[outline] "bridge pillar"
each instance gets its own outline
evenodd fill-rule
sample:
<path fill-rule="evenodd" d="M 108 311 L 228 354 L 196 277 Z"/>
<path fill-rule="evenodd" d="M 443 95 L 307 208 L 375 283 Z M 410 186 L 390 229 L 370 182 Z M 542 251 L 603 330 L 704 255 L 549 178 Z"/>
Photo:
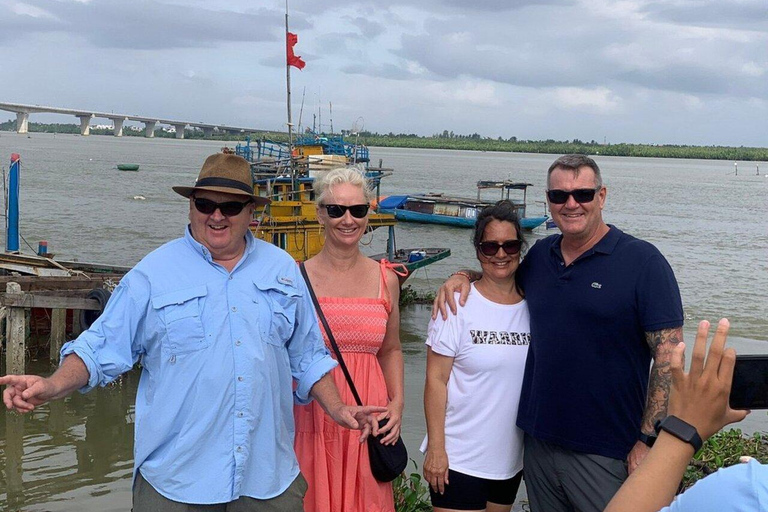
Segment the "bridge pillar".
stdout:
<path fill-rule="evenodd" d="M 29 112 L 16 112 L 17 120 L 17 133 L 24 134 L 28 133 L 28 124 Z"/>
<path fill-rule="evenodd" d="M 156 121 L 148 121 L 146 122 L 145 123 L 145 137 L 149 138 L 153 138 L 154 136 L 154 132 L 156 125 Z"/>
<path fill-rule="evenodd" d="M 184 139 L 185 131 L 186 124 L 175 124 L 174 126 L 176 130 L 176 135 L 175 135 L 177 139 Z"/>
<path fill-rule="evenodd" d="M 82 136 L 88 136 L 90 133 L 90 121 L 93 117 L 92 113 L 91 115 L 81 115 L 75 116 L 80 119 L 80 132 Z"/>
<path fill-rule="evenodd" d="M 123 136 L 123 126 L 126 119 L 127 118 L 112 118 L 114 131 L 113 132 L 115 137 L 119 137 Z"/>
<path fill-rule="evenodd" d="M 214 130 L 213 128 L 205 128 L 204 126 L 203 130 L 205 138 L 206 137 L 212 137 Z"/>

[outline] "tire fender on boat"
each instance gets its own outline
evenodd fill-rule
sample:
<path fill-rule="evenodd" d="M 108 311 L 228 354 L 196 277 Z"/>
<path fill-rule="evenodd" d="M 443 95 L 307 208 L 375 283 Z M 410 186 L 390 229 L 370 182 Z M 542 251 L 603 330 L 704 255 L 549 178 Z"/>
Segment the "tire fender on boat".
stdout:
<path fill-rule="evenodd" d="M 109 291 L 103 288 L 94 288 L 86 296 L 87 299 L 93 299 L 97 301 L 99 306 L 99 310 L 80 310 L 80 324 L 82 329 L 85 330 L 89 328 L 103 312 L 111 295 Z"/>

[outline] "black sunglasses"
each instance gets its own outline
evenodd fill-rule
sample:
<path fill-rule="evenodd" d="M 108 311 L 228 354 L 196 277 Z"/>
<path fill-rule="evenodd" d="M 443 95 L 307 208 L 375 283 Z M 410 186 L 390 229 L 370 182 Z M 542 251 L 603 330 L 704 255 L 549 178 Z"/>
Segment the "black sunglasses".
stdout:
<path fill-rule="evenodd" d="M 478 243 L 478 248 L 482 254 L 489 257 L 496 255 L 500 247 L 508 255 L 514 255 L 519 253 L 523 242 L 519 240 L 509 240 L 501 243 L 490 241 L 486 241 Z"/>
<path fill-rule="evenodd" d="M 594 200 L 595 195 L 599 188 L 597 189 L 577 189 L 569 191 L 557 189 L 547 190 L 547 196 L 550 202 L 554 204 L 563 204 L 567 202 L 569 196 L 573 196 L 574 200 L 579 203 L 588 203 Z"/>
<path fill-rule="evenodd" d="M 331 218 L 342 218 L 348 210 L 352 216 L 359 219 L 365 217 L 369 208 L 369 204 L 361 204 L 348 206 L 336 204 L 326 204 L 320 206 L 326 208 L 328 216 Z"/>
<path fill-rule="evenodd" d="M 205 198 L 194 198 L 193 201 L 196 209 L 201 213 L 208 215 L 214 213 L 218 208 L 223 216 L 231 217 L 239 215 L 246 206 L 252 202 L 251 200 L 243 202 L 232 201 L 219 203 Z"/>

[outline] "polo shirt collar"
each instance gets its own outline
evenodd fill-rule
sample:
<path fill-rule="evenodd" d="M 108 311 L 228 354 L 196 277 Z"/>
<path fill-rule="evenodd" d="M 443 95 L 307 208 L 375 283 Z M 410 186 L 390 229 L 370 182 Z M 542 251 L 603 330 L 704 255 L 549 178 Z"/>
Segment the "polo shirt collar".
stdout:
<path fill-rule="evenodd" d="M 617 228 L 614 225 L 608 224 L 609 230 L 597 243 L 597 244 L 580 256 L 579 259 L 595 253 L 610 254 L 612 253 L 623 233 Z M 550 251 L 555 253 L 561 261 L 563 258 L 561 248 L 562 234 L 553 237 L 550 246 Z"/>

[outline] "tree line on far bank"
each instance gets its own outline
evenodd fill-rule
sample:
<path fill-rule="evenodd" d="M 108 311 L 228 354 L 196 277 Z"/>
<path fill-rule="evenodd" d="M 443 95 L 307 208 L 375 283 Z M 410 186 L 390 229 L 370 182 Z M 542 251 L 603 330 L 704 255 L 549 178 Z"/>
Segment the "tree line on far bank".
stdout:
<path fill-rule="evenodd" d="M 699 159 L 746 161 L 768 161 L 768 148 L 751 147 L 705 146 L 662 144 L 633 144 L 629 143 L 607 144 L 594 141 L 586 142 L 577 139 L 561 141 L 553 140 L 523 140 L 513 137 L 507 139 L 484 137 L 476 133 L 468 135 L 455 134 L 446 130 L 431 136 L 419 136 L 415 134 L 380 134 L 368 131 L 357 134 L 342 131 L 349 142 L 358 142 L 369 146 L 411 148 L 533 153 L 558 154 L 578 153 L 591 155 Z M 29 123 L 29 132 L 79 134 L 79 126 L 75 124 L 55 124 Z M 201 139 L 206 138 L 225 141 L 244 141 L 247 134 L 216 134 L 207 138 L 201 130 L 186 129 L 185 138 Z M 288 142 L 287 133 L 266 131 L 252 134 L 250 138 L 266 138 L 280 142 Z M 0 123 L 0 131 L 15 131 L 15 120 Z M 92 128 L 91 135 L 113 135 L 112 129 Z M 176 134 L 157 128 L 154 136 L 173 138 Z M 134 130 L 124 129 L 125 136 L 144 136 L 144 130 Z"/>
<path fill-rule="evenodd" d="M 604 144 L 594 141 L 586 142 L 576 139 L 570 141 L 542 140 L 518 140 L 515 136 L 508 139 L 483 137 L 477 134 L 467 135 L 455 135 L 451 132 L 426 137 L 422 137 L 412 134 L 390 134 L 383 135 L 365 132 L 360 134 L 360 142 L 370 146 L 462 150 L 512 152 L 559 154 L 579 153 L 589 155 L 700 159 L 708 159 L 750 161 L 768 161 L 768 148 L 715 146 L 708 146 L 640 144 L 623 143 L 615 144 Z"/>

